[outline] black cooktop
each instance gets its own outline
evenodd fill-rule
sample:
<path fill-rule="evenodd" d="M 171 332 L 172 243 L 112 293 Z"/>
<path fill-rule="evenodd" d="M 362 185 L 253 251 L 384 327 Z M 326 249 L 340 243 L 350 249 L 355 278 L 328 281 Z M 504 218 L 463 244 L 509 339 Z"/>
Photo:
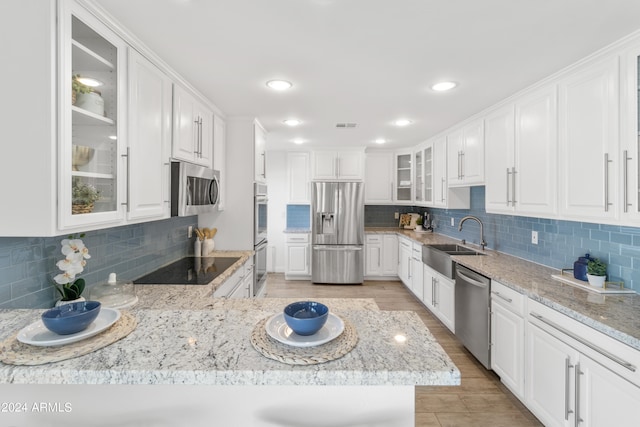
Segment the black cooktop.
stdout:
<path fill-rule="evenodd" d="M 161 268 L 134 281 L 134 284 L 155 284 L 204 285 L 208 284 L 237 261 L 240 257 L 185 257 L 173 263 Z"/>

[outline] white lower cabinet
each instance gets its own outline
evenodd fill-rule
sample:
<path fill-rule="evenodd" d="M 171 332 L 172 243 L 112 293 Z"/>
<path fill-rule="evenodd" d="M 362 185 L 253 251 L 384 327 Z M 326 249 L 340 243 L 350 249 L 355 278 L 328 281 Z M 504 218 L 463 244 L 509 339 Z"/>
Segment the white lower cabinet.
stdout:
<path fill-rule="evenodd" d="M 444 325 L 453 332 L 455 332 L 455 281 L 444 276 L 434 270 L 425 264 L 422 265 L 423 271 L 423 296 L 422 301 L 433 314 L 441 320 Z"/>
<path fill-rule="evenodd" d="M 636 426 L 640 417 L 640 352 L 629 347 L 530 299 L 529 304 L 526 356 L 526 405 L 545 426 Z"/>
<path fill-rule="evenodd" d="M 253 281 L 253 258 L 251 257 L 238 269 L 214 291 L 213 296 L 215 298 L 250 298 L 253 293 L 252 291 Z"/>
<path fill-rule="evenodd" d="M 423 298 L 423 274 L 422 247 L 421 243 L 413 242 L 412 247 L 411 272 L 411 290 L 422 302 Z"/>
<path fill-rule="evenodd" d="M 491 288 L 491 367 L 500 377 L 502 382 L 509 388 L 512 393 L 524 401 L 524 357 L 525 335 L 524 304 L 526 297 L 495 281 L 492 281 Z"/>
<path fill-rule="evenodd" d="M 398 237 L 394 234 L 367 234 L 365 240 L 365 249 L 366 253 L 365 262 L 365 270 L 364 274 L 367 279 L 386 279 L 398 277 Z"/>
<path fill-rule="evenodd" d="M 308 279 L 311 274 L 310 263 L 310 243 L 309 234 L 305 233 L 296 233 L 286 235 L 285 250 L 286 250 L 285 265 L 285 278 L 288 280 L 303 279 Z"/>
<path fill-rule="evenodd" d="M 399 237 L 398 240 L 398 275 L 400 279 L 407 287 L 411 288 L 412 246 L 412 242 L 409 238 Z"/>

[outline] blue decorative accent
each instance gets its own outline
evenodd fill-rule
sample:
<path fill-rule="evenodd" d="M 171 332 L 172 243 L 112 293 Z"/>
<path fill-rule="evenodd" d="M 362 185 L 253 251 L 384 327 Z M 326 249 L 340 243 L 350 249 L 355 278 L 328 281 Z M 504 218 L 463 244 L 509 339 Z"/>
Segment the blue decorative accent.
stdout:
<path fill-rule="evenodd" d="M 310 229 L 310 205 L 287 205 L 286 215 L 286 229 Z"/>
<path fill-rule="evenodd" d="M 193 248 L 193 239 L 187 239 L 187 229 L 189 225 L 197 227 L 197 216 L 177 217 L 164 220 L 87 232 L 83 240 L 91 255 L 81 276 L 86 282 L 85 296 L 92 286 L 107 280 L 109 273 L 115 272 L 120 280 L 132 280 L 149 273 L 162 266 L 188 255 Z M 29 237 L 25 238 L 9 237 L 0 237 L 0 308 L 50 308 L 59 297 L 52 286 L 54 276 L 60 272 L 55 263 L 61 258 L 60 241 L 67 236 L 62 235 L 57 237 Z"/>
<path fill-rule="evenodd" d="M 427 210 L 431 213 L 436 227 L 435 232 L 457 239 L 464 239 L 470 243 L 479 244 L 479 226 L 474 222 L 465 222 L 462 232 L 457 230 L 460 219 L 466 215 L 474 215 L 481 219 L 484 225 L 484 234 L 489 248 L 540 264 L 559 269 L 571 267 L 576 259 L 586 253 L 607 263 L 608 280 L 613 281 L 623 280 L 626 287 L 631 288 L 640 293 L 640 228 L 632 227 L 508 215 L 488 214 L 485 209 L 485 186 L 471 187 L 471 208 L 466 210 L 453 210 L 406 206 L 365 206 L 365 227 L 398 227 L 398 220 L 394 219 L 394 212 L 414 212 L 421 213 Z M 531 230 L 538 231 L 538 246 L 531 243 Z M 455 226 L 450 225 L 451 218 L 455 218 Z"/>

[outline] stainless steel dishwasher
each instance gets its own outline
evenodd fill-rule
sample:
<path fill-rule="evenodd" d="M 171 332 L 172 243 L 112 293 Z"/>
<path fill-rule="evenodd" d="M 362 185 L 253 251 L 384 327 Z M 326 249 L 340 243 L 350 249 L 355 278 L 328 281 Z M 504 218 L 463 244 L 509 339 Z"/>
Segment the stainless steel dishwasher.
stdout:
<path fill-rule="evenodd" d="M 486 368 L 490 370 L 490 279 L 456 263 L 455 300 L 455 334 L 463 344 Z"/>

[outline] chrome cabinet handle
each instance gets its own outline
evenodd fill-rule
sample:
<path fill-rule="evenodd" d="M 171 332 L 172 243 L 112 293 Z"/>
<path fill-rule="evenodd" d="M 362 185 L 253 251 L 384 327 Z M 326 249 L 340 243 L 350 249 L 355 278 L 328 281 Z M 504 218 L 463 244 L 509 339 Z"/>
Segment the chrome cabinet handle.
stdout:
<path fill-rule="evenodd" d="M 194 120 L 195 126 L 195 136 L 194 134 L 195 141 L 195 145 L 194 154 L 198 155 L 199 153 L 199 145 L 200 147 L 199 138 L 199 117 Z"/>
<path fill-rule="evenodd" d="M 199 153 L 201 159 L 203 156 L 203 130 L 202 132 L 203 124 L 203 120 L 201 116 L 199 119 L 199 142 L 200 140 Z"/>
<path fill-rule="evenodd" d="M 491 293 L 504 300 L 509 303 L 511 303 L 514 301 L 510 298 L 506 297 L 502 295 L 498 292 L 496 291 L 492 291 Z"/>
<path fill-rule="evenodd" d="M 626 214 L 628 211 L 628 207 L 632 205 L 628 203 L 628 161 L 633 159 L 628 156 L 628 150 L 624 150 L 623 155 L 624 160 L 623 163 L 623 209 Z"/>
<path fill-rule="evenodd" d="M 512 167 L 512 206 L 515 207 L 516 203 L 516 172 L 515 167 Z"/>
<path fill-rule="evenodd" d="M 437 306 L 438 303 L 437 298 L 437 291 L 436 289 L 438 285 L 438 279 L 435 277 L 432 278 L 433 283 L 432 292 L 433 293 L 432 298 L 432 304 L 434 307 Z"/>
<path fill-rule="evenodd" d="M 441 198 L 441 202 L 444 203 L 445 201 L 445 179 L 444 176 L 441 180 L 441 191 L 442 189 Z"/>
<path fill-rule="evenodd" d="M 127 168 L 126 166 L 127 173 L 126 186 L 127 190 L 126 195 L 126 200 L 123 204 L 122 202 L 121 205 L 126 205 L 127 207 L 127 212 L 130 212 L 130 147 L 126 147 L 126 154 L 121 155 L 121 157 L 126 157 L 127 163 Z"/>
<path fill-rule="evenodd" d="M 633 372 L 637 370 L 636 366 L 601 348 L 589 342 L 572 332 L 534 312 L 530 312 L 531 316 L 568 336 L 586 346 L 625 368 Z"/>
<path fill-rule="evenodd" d="M 461 179 L 464 179 L 465 175 L 464 164 L 464 158 L 465 154 L 464 151 L 461 151 L 461 159 L 460 163 L 461 165 L 460 167 Z"/>
<path fill-rule="evenodd" d="M 609 202 L 609 165 L 612 161 L 609 158 L 609 154 L 605 152 L 604 157 L 604 211 L 607 212 L 609 211 L 609 206 L 611 205 Z"/>
<path fill-rule="evenodd" d="M 584 420 L 580 418 L 580 375 L 584 374 L 580 371 L 580 363 L 576 363 L 575 368 L 575 409 L 574 426 L 577 427 L 580 425 L 578 424 Z"/>
<path fill-rule="evenodd" d="M 570 385 L 570 375 L 569 370 L 575 366 L 570 364 L 570 358 L 566 356 L 565 363 L 565 419 L 567 422 L 569 418 L 569 414 L 574 413 L 569 407 L 570 401 L 569 403 Z"/>
<path fill-rule="evenodd" d="M 506 204 L 508 207 L 511 201 L 510 200 L 509 182 L 509 178 L 511 173 L 509 168 L 506 168 Z"/>

